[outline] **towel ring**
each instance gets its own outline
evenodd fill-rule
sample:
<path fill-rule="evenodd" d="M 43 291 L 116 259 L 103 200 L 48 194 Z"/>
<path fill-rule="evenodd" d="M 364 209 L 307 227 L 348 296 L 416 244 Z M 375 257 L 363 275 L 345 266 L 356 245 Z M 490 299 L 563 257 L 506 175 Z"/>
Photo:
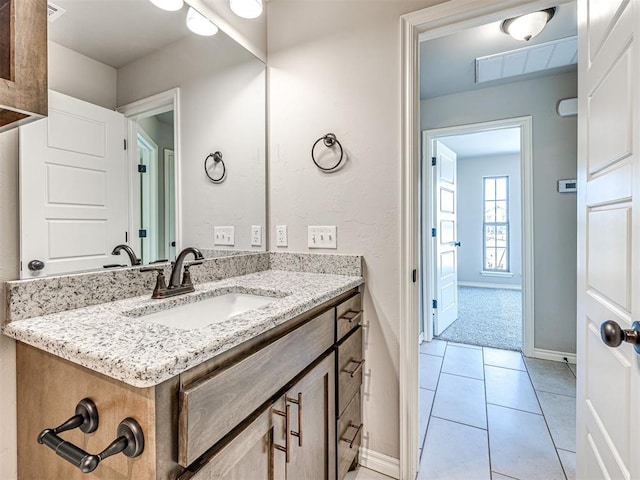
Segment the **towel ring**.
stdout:
<path fill-rule="evenodd" d="M 312 159 L 315 165 L 320 169 L 327 172 L 332 171 L 338 168 L 343 161 L 344 153 L 343 147 L 336 137 L 336 135 L 332 133 L 329 133 L 321 137 L 313 144 L 311 152 Z M 340 157 L 337 163 L 333 166 L 328 168 L 320 166 L 315 158 L 314 152 L 316 147 L 321 140 L 324 143 L 325 147 L 330 148 L 334 147 L 337 144 L 340 150 Z"/>
<path fill-rule="evenodd" d="M 219 150 L 214 153 L 210 153 L 205 159 L 204 164 L 204 170 L 207 177 L 214 183 L 220 183 L 225 180 L 226 174 L 226 167 L 222 157 L 222 154 Z M 222 164 L 222 174 L 217 178 L 212 177 L 209 173 L 207 166 L 208 162 L 211 157 L 214 160 L 215 164 L 220 163 Z"/>

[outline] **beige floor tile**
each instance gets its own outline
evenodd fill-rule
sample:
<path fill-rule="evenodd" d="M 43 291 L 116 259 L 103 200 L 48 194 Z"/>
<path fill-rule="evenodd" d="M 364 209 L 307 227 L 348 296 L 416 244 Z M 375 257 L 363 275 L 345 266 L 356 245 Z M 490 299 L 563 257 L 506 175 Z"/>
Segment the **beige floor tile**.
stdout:
<path fill-rule="evenodd" d="M 482 349 L 474 349 L 448 344 L 442 366 L 442 372 L 451 374 L 464 376 L 479 379 L 484 379 L 483 366 L 483 358 Z"/>
<path fill-rule="evenodd" d="M 444 356 L 445 350 L 448 342 L 440 340 L 434 339 L 430 342 L 423 342 L 420 346 L 420 353 L 433 355 L 440 356 Z"/>
<path fill-rule="evenodd" d="M 443 358 L 441 357 L 424 354 L 420 354 L 419 377 L 419 387 L 431 390 L 435 390 L 437 385 Z"/>
<path fill-rule="evenodd" d="M 525 362 L 535 390 L 571 396 L 575 396 L 576 382 L 576 378 L 566 363 L 545 360 L 525 358 Z"/>
<path fill-rule="evenodd" d="M 486 347 L 483 348 L 484 356 L 484 364 L 517 370 L 526 371 L 526 367 L 521 353 L 520 352 L 497 349 Z"/>
<path fill-rule="evenodd" d="M 421 460 L 417 480 L 490 480 L 489 455 L 488 450 L 487 431 L 432 417 L 427 434 L 424 454 Z"/>
<path fill-rule="evenodd" d="M 435 391 L 421 388 L 419 390 L 419 443 L 418 441 L 419 448 L 422 448 L 426 434 L 427 426 L 433 403 Z"/>
<path fill-rule="evenodd" d="M 576 452 L 576 399 L 572 397 L 544 392 L 538 392 L 538 398 L 555 444 L 556 448 L 562 449 L 573 452 Z"/>
<path fill-rule="evenodd" d="M 442 373 L 436 394 L 432 411 L 432 418 L 436 417 L 480 428 L 486 428 L 487 424 L 486 415 L 484 384 L 481 380 L 458 376 Z"/>
<path fill-rule="evenodd" d="M 576 472 L 575 474 L 576 466 L 576 453 L 558 449 L 558 453 L 560 457 L 561 462 L 563 466 L 568 480 L 576 480 Z"/>
<path fill-rule="evenodd" d="M 493 405 L 487 405 L 492 470 L 498 473 L 524 480 L 564 480 L 565 477 L 543 416 Z"/>
<path fill-rule="evenodd" d="M 527 373 L 522 371 L 490 366 L 485 366 L 485 376 L 487 399 L 487 403 L 508 407 L 539 414 L 541 413 L 537 398 Z"/>

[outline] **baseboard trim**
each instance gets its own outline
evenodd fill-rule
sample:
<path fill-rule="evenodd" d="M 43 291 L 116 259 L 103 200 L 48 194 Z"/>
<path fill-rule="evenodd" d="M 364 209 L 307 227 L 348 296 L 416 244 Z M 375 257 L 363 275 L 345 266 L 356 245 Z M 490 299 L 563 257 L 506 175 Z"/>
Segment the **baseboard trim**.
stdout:
<path fill-rule="evenodd" d="M 569 363 L 576 364 L 576 354 L 556 351 L 536 348 L 534 348 L 532 357 L 534 358 L 561 362 L 565 362 L 565 358 Z"/>
<path fill-rule="evenodd" d="M 381 453 L 360 446 L 360 453 L 359 462 L 361 466 L 396 479 L 400 479 L 400 464 L 399 459 L 391 457 Z"/>
<path fill-rule="evenodd" d="M 493 283 L 467 282 L 462 282 L 458 281 L 458 286 L 464 287 L 487 288 L 497 289 L 518 290 L 522 290 L 522 287 L 519 285 L 503 284 Z"/>

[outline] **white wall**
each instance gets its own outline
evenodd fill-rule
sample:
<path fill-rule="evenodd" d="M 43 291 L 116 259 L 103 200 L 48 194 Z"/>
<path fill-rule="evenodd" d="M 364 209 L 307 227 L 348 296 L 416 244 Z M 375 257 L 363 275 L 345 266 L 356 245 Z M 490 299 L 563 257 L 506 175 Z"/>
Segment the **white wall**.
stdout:
<path fill-rule="evenodd" d="M 116 109 L 117 71 L 113 68 L 49 40 L 48 45 L 48 59 L 49 89 L 110 109 Z"/>
<path fill-rule="evenodd" d="M 555 110 L 559 100 L 577 96 L 577 73 L 569 73 L 524 81 L 422 101 L 421 124 L 423 130 L 531 115 L 533 119 L 533 198 L 534 262 L 534 296 L 535 348 L 570 353 L 576 352 L 576 198 L 575 194 L 561 194 L 557 192 L 557 180 L 576 178 L 577 140 L 577 118 L 559 118 Z"/>
<path fill-rule="evenodd" d="M 521 227 L 521 204 L 520 155 L 508 155 L 458 158 L 457 166 L 458 220 L 458 236 L 461 246 L 458 250 L 458 281 L 488 284 L 522 285 L 521 253 L 522 236 Z M 511 277 L 503 276 L 497 277 L 482 275 L 483 265 L 483 177 L 509 175 L 509 181 L 510 267 Z"/>
<path fill-rule="evenodd" d="M 14 129 L 0 134 L 0 246 L 0 282 L 17 279 L 19 274 L 18 182 L 18 130 Z M 0 334 L 0 477 L 4 480 L 14 480 L 17 475 L 16 388 L 15 353 L 15 341 Z M 6 312 L 4 308 L 0 308 L 0 325 L 6 321 Z M 5 305 L 5 289 L 0 287 L 0 305 Z"/>
<path fill-rule="evenodd" d="M 182 198 L 180 209 L 183 233 L 183 244 L 214 249 L 213 236 L 214 226 L 235 226 L 235 246 L 229 248 L 245 250 L 265 249 L 264 242 L 262 247 L 251 247 L 251 225 L 261 225 L 264 231 L 266 218 L 265 113 L 266 84 L 264 64 L 245 52 L 240 57 L 231 55 L 230 48 L 240 49 L 230 40 L 221 38 L 225 43 L 211 43 L 212 39 L 188 38 L 118 70 L 118 104 L 123 105 L 175 87 L 180 86 L 180 112 L 181 148 L 180 167 Z M 206 178 L 203 167 L 205 156 L 216 151 L 222 152 L 227 171 L 226 181 L 215 185 Z M 228 55 L 226 61 L 220 55 Z"/>
<path fill-rule="evenodd" d="M 337 225 L 338 253 L 361 254 L 365 257 L 366 284 L 364 300 L 366 358 L 364 388 L 364 446 L 385 455 L 399 458 L 399 385 L 400 271 L 400 53 L 400 16 L 440 2 L 391 0 L 370 2 L 338 1 L 291 1 L 275 0 L 267 3 L 269 24 L 268 42 L 270 91 L 269 222 L 271 230 L 270 251 L 307 251 L 307 225 Z M 331 174 L 324 174 L 315 167 L 310 156 L 311 145 L 321 136 L 329 132 L 335 133 L 349 156 L 343 169 Z M 287 249 L 277 248 L 274 242 L 276 225 L 288 225 L 289 245 Z"/>

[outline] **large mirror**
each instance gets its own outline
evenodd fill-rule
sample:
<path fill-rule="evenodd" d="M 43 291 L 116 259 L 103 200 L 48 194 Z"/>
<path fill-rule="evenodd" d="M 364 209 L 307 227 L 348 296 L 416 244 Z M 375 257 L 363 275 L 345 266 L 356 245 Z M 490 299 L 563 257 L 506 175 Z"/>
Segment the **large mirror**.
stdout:
<path fill-rule="evenodd" d="M 207 256 L 227 255 L 242 251 L 264 251 L 266 223 L 265 136 L 266 124 L 266 85 L 264 64 L 221 30 L 210 36 L 195 35 L 187 26 L 186 18 L 198 14 L 187 5 L 175 12 L 160 10 L 148 0 L 57 0 L 50 7 L 49 37 L 49 68 L 50 110 L 48 118 L 20 128 L 21 233 L 22 278 L 110 268 L 132 264 L 126 248 L 120 248 L 118 256 L 113 254 L 115 246 L 126 245 L 143 264 L 173 259 L 181 247 L 196 246 Z"/>

